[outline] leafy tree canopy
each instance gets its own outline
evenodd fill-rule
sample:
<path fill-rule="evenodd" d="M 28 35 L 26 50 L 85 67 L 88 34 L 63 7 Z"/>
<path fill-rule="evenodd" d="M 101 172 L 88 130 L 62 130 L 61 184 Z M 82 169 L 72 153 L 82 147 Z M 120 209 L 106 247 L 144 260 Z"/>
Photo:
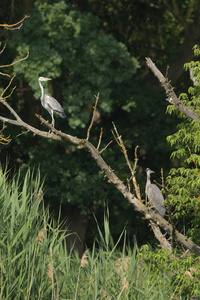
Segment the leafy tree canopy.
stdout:
<path fill-rule="evenodd" d="M 199 234 L 200 216 L 200 206 L 199 204 L 200 200 L 199 196 L 200 192 L 200 181 L 199 174 L 200 158 L 199 153 L 200 147 L 199 143 L 200 139 L 200 121 L 188 119 L 179 113 L 177 114 L 181 119 L 178 129 L 173 135 L 168 136 L 168 140 L 171 145 L 176 146 L 176 150 L 172 152 L 172 157 L 182 161 L 182 166 L 179 168 L 172 168 L 169 173 L 167 180 L 170 187 L 169 194 L 170 203 L 174 209 L 173 215 L 175 219 L 183 221 L 183 225 L 186 226 L 185 231 L 191 237 L 199 244 L 200 238 Z M 182 93 L 180 96 L 182 102 L 199 114 L 200 112 L 199 107 L 200 85 L 200 61 L 193 61 L 185 64 L 185 69 L 191 72 L 191 77 L 193 80 L 193 86 L 189 87 L 188 93 Z M 194 46 L 194 52 L 196 56 L 200 56 L 200 51 L 198 46 Z M 174 108 L 170 105 L 168 108 L 168 112 L 170 113 L 174 112 Z"/>

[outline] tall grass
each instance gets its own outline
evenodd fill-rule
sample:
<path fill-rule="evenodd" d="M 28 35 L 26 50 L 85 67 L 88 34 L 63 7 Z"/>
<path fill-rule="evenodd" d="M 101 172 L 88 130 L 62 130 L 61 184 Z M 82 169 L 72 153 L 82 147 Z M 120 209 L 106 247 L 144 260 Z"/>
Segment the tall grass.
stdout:
<path fill-rule="evenodd" d="M 30 170 L 26 175 L 22 184 L 19 183 L 19 177 L 15 177 L 11 183 L 7 184 L 5 175 L 0 168 L 0 258 L 1 280 L 1 288 L 0 299 L 52 299 L 58 299 L 58 287 L 56 284 L 56 273 L 68 257 L 66 255 L 62 260 L 56 256 L 62 247 L 62 242 L 65 237 L 65 233 L 61 232 L 58 227 L 51 227 L 51 220 L 47 209 L 44 215 L 43 197 L 41 191 L 41 186 L 39 173 L 35 176 L 31 175 Z M 55 276 L 55 281 L 51 279 Z"/>
<path fill-rule="evenodd" d="M 0 300 L 7 299 L 11 300 L 16 299 L 25 300 L 34 299 L 72 299 L 77 300 L 92 299 L 139 299 L 170 299 L 173 294 L 170 285 L 170 277 L 163 276 L 162 280 L 151 275 L 150 271 L 143 261 L 137 259 L 136 250 L 126 246 L 126 236 L 124 231 L 118 241 L 115 245 L 110 234 L 108 217 L 104 216 L 104 232 L 101 231 L 97 223 L 99 237 L 94 243 L 92 249 L 86 249 L 81 259 L 76 252 L 67 253 L 65 243 L 67 232 L 63 232 L 50 216 L 48 209 L 44 209 L 43 196 L 39 173 L 35 177 L 29 170 L 21 184 L 17 176 L 8 185 L 5 175 L 0 168 Z M 124 247 L 122 251 L 118 250 L 118 242 L 124 238 Z"/>

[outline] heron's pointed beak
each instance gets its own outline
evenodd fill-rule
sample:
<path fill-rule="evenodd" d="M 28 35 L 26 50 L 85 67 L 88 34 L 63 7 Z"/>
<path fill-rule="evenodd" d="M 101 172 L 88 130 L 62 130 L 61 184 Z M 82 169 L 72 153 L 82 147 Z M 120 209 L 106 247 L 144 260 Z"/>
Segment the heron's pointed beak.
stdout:
<path fill-rule="evenodd" d="M 151 170 L 151 173 L 155 173 L 156 172 Z"/>
<path fill-rule="evenodd" d="M 46 78 L 46 80 L 53 80 L 50 78 Z"/>

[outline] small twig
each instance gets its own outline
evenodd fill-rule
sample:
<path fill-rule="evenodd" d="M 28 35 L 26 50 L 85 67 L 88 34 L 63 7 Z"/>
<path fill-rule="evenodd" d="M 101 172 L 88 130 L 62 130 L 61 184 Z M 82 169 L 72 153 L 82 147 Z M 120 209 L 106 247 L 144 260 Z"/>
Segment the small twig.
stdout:
<path fill-rule="evenodd" d="M 115 135 L 113 131 L 112 129 L 111 131 L 117 143 L 121 148 L 122 146 L 119 141 L 117 137 Z M 114 122 L 112 122 L 115 130 L 119 138 L 119 135 L 115 126 Z"/>
<path fill-rule="evenodd" d="M 133 173 L 135 173 L 138 161 L 137 152 L 138 147 L 139 148 L 138 144 L 135 148 L 135 161 L 133 171 Z"/>
<path fill-rule="evenodd" d="M 116 136 L 115 137 L 114 132 L 112 132 L 115 138 L 115 139 L 120 147 L 121 147 L 123 152 L 128 166 L 132 176 L 131 176 L 133 183 L 133 184 L 135 188 L 136 194 L 139 200 L 141 200 L 140 190 L 138 186 L 136 181 L 135 174 L 136 166 L 138 161 L 137 154 L 137 150 L 138 146 L 136 146 L 135 151 L 135 161 L 134 168 L 132 168 L 131 164 L 128 157 L 126 148 L 125 147 L 122 139 L 118 132 L 116 127 L 114 123 L 112 121 L 114 129 L 117 136 L 117 139 Z"/>
<path fill-rule="evenodd" d="M 99 151 L 100 154 L 107 149 L 107 147 L 112 143 L 112 139 L 101 151 Z"/>
<path fill-rule="evenodd" d="M 3 97 L 3 96 L 7 90 L 10 86 L 12 82 L 16 75 L 14 75 L 10 80 L 8 85 L 7 86 L 3 91 L 1 94 L 0 98 L 6 99 Z M 16 88 L 12 89 L 14 90 Z M 7 96 L 6 98 L 8 98 Z M 12 91 L 12 92 L 13 92 L 13 91 Z"/>
<path fill-rule="evenodd" d="M 15 136 L 18 137 L 22 135 L 30 132 L 30 130 L 26 130 L 28 131 L 24 131 L 17 135 Z"/>
<path fill-rule="evenodd" d="M 8 137 L 4 138 L 1 134 L 1 131 L 0 133 L 0 144 L 6 145 L 10 143 L 9 142 L 12 140 L 10 138 L 9 140 L 10 136 L 10 134 Z"/>
<path fill-rule="evenodd" d="M 2 68 L 6 67 L 6 68 L 14 65 L 22 61 L 27 59 L 29 55 L 29 51 L 28 50 L 26 57 L 20 59 L 10 64 L 6 65 L 1 65 L 0 68 Z"/>
<path fill-rule="evenodd" d="M 0 72 L 0 75 L 4 76 L 11 77 L 9 74 Z"/>
<path fill-rule="evenodd" d="M 98 151 L 101 143 L 103 133 L 103 129 L 101 126 L 101 130 L 98 143 L 97 148 Z"/>
<path fill-rule="evenodd" d="M 4 99 L 8 99 L 13 93 L 16 88 L 16 86 L 14 86 L 11 91 L 10 94 L 2 98 Z"/>
<path fill-rule="evenodd" d="M 6 126 L 5 122 L 3 122 L 3 126 L 1 132 L 3 132 L 6 127 L 7 129 L 7 124 Z"/>
<path fill-rule="evenodd" d="M 0 50 L 0 55 L 3 53 L 6 47 L 6 43 L 5 43 L 1 51 Z"/>
<path fill-rule="evenodd" d="M 8 30 L 11 30 L 20 29 L 23 24 L 23 21 L 30 16 L 25 15 L 23 19 L 18 22 L 14 24 L 8 25 L 10 24 L 0 24 L 0 27 L 4 27 Z"/>
<path fill-rule="evenodd" d="M 91 122 L 87 131 L 87 136 L 86 140 L 89 140 L 90 131 L 93 125 L 95 115 L 98 101 L 99 99 L 99 92 L 96 97 L 96 94 L 95 96 L 96 100 L 95 105 L 93 108 L 93 113 L 92 117 Z"/>

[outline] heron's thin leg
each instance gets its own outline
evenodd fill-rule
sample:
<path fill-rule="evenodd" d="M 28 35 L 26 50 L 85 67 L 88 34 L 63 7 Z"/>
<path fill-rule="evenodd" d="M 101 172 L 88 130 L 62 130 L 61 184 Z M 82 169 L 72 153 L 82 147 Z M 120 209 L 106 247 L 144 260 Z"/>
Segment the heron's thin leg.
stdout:
<path fill-rule="evenodd" d="M 53 110 L 51 113 L 52 121 L 51 125 L 54 127 L 55 123 L 54 117 L 53 114 Z"/>

